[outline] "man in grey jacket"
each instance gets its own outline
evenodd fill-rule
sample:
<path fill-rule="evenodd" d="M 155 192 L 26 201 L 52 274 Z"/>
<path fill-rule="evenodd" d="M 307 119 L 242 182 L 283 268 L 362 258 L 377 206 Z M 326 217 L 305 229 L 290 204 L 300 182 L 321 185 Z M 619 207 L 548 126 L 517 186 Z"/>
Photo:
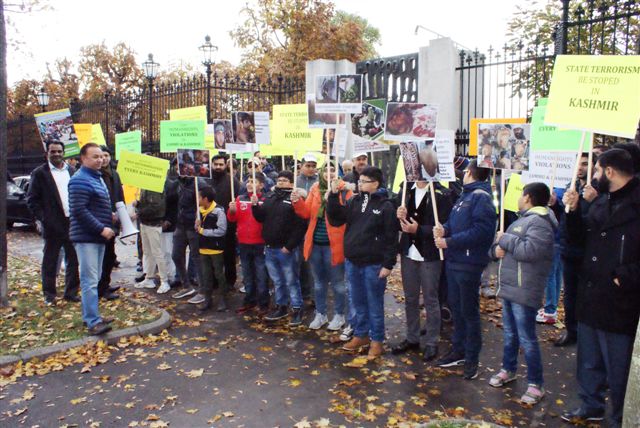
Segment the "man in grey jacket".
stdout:
<path fill-rule="evenodd" d="M 493 259 L 500 259 L 498 271 L 498 289 L 497 296 L 503 299 L 503 328 L 504 344 L 502 369 L 490 379 L 490 384 L 495 387 L 500 387 L 516 379 L 517 360 L 520 345 L 523 348 L 526 362 L 528 387 L 521 399 L 523 403 L 531 405 L 540 401 L 545 393 L 543 386 L 543 372 L 539 345 L 536 334 L 536 312 L 543 299 L 546 282 L 552 263 L 554 247 L 554 233 L 558 223 L 552 211 L 547 207 L 550 197 L 550 191 L 544 183 L 530 183 L 524 187 L 523 193 L 518 202 L 520 218 L 510 225 L 505 233 L 498 232 L 496 242 L 491 248 L 490 254 Z"/>

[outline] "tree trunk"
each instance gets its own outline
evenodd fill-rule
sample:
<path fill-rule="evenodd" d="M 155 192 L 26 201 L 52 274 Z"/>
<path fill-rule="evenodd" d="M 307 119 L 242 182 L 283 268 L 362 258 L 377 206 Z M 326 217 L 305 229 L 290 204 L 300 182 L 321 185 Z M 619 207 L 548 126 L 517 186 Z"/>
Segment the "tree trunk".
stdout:
<path fill-rule="evenodd" d="M 7 93 L 6 50 L 7 46 L 6 39 L 6 31 L 4 13 L 4 1 L 0 0 L 0 178 L 7 178 Z M 7 189 L 6 184 L 0 184 L 0 306 L 4 306 L 8 305 L 7 253 Z"/>

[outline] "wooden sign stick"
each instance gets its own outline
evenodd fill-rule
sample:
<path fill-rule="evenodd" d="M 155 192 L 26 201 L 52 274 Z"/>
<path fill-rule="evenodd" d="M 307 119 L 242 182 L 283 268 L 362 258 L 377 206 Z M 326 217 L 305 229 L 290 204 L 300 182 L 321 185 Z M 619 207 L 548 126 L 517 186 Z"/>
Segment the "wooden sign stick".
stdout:
<path fill-rule="evenodd" d="M 441 225 L 440 224 L 439 219 L 436 202 L 436 196 L 434 186 L 434 182 L 430 181 L 428 186 L 429 186 L 431 197 L 433 212 L 434 218 L 437 226 Z M 443 249 L 440 248 L 439 251 L 440 260 L 444 260 L 444 256 Z"/>

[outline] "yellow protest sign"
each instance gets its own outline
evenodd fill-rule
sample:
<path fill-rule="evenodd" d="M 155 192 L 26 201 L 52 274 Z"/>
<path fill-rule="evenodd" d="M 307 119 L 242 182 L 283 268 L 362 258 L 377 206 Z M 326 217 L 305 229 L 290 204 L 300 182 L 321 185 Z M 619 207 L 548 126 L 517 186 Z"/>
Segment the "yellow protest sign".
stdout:
<path fill-rule="evenodd" d="M 510 211 L 515 212 L 519 212 L 518 205 L 518 200 L 522 194 L 525 184 L 523 183 L 519 174 L 514 173 L 510 176 L 507 188 L 504 197 L 504 209 Z"/>
<path fill-rule="evenodd" d="M 272 155 L 290 155 L 297 151 L 298 153 L 322 151 L 322 129 L 309 128 L 307 115 L 307 104 L 289 104 L 287 105 L 273 105 L 273 121 L 270 125 L 273 129 L 271 136 L 271 146 L 269 152 Z M 266 144 L 259 149 L 266 152 Z"/>
<path fill-rule="evenodd" d="M 79 147 L 83 146 L 87 143 L 91 141 L 92 131 L 92 124 L 88 123 L 78 123 L 73 125 L 76 136 L 78 140 Z"/>
<path fill-rule="evenodd" d="M 401 157 L 397 162 L 394 180 L 392 188 L 392 193 L 399 193 L 401 190 L 401 184 L 405 179 L 405 171 L 403 162 Z"/>
<path fill-rule="evenodd" d="M 96 124 L 93 124 L 91 130 L 91 142 L 95 143 L 101 146 L 107 146 L 104 136 L 100 123 Z"/>
<path fill-rule="evenodd" d="M 207 114 L 205 104 L 200 106 L 190 107 L 178 109 L 174 109 L 169 111 L 170 119 L 171 121 L 184 120 L 201 120 L 207 123 Z"/>
<path fill-rule="evenodd" d="M 561 55 L 556 56 L 544 124 L 576 129 L 629 138 L 634 138 L 640 116 L 640 55 Z"/>
<path fill-rule="evenodd" d="M 123 189 L 124 201 L 126 205 L 130 204 L 136 200 L 138 199 L 140 189 L 136 187 L 127 184 L 123 184 Z"/>
<path fill-rule="evenodd" d="M 125 150 L 120 152 L 120 159 L 117 167 L 122 183 L 143 189 L 158 192 L 163 192 L 167 173 L 169 166 L 169 160 L 158 158 L 151 156 L 129 152 Z"/>
<path fill-rule="evenodd" d="M 469 136 L 469 156 L 478 156 L 478 145 L 479 135 L 481 131 L 481 127 L 478 125 L 485 124 L 521 124 L 526 123 L 526 118 L 513 118 L 493 119 L 475 118 L 470 119 Z"/>

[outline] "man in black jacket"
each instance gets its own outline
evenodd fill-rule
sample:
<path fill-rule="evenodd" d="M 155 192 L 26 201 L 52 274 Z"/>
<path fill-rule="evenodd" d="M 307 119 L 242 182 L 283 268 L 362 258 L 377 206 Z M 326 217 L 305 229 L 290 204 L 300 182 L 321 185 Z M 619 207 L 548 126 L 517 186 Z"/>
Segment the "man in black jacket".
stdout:
<path fill-rule="evenodd" d="M 62 247 L 65 252 L 65 285 L 64 298 L 69 301 L 78 302 L 79 278 L 77 254 L 69 239 L 69 214 L 68 183 L 75 170 L 67 165 L 63 160 L 64 150 L 64 144 L 58 141 L 47 142 L 47 162 L 34 170 L 31 175 L 27 199 L 28 206 L 33 215 L 41 225 L 44 242 L 44 251 L 41 269 L 43 294 L 47 305 L 55 305 L 56 291 L 56 280 L 59 254 Z"/>
<path fill-rule="evenodd" d="M 577 357 L 577 376 L 581 406 L 562 415 L 563 419 L 573 422 L 597 421 L 603 419 L 605 412 L 605 389 L 609 386 L 612 409 L 610 426 L 621 427 L 624 401 L 635 336 L 640 315 L 640 179 L 634 176 L 633 163 L 630 155 L 622 149 L 611 149 L 600 156 L 596 165 L 594 178 L 598 183 L 598 197 L 594 200 L 586 214 L 582 213 L 577 192 L 572 189 L 565 192 L 564 201 L 571 210 L 567 216 L 568 240 L 585 240 L 585 249 L 577 297 L 578 342 Z"/>
<path fill-rule="evenodd" d="M 218 206 L 227 208 L 232 200 L 230 176 L 226 169 L 226 155 L 218 154 L 211 159 L 212 169 L 212 186 L 215 192 L 215 201 Z M 237 244 L 235 223 L 229 223 L 225 236 L 224 255 L 224 272 L 228 289 L 233 289 L 235 283 L 237 279 L 236 264 L 236 248 Z M 241 184 L 239 180 L 234 177 L 234 196 L 238 195 L 241 191 Z"/>
<path fill-rule="evenodd" d="M 402 281 L 405 298 L 405 310 L 407 322 L 407 338 L 391 349 L 394 354 L 400 354 L 410 350 L 418 350 L 420 346 L 420 292 L 422 291 L 427 318 L 426 329 L 426 342 L 423 353 L 423 361 L 430 361 L 437 355 L 441 324 L 440 303 L 438 298 L 439 284 L 442 267 L 442 263 L 433 238 L 433 228 L 436 224 L 431 197 L 428 186 L 435 185 L 439 187 L 436 183 L 417 182 L 408 189 L 406 205 L 401 202 L 401 192 L 397 200 L 398 207 L 397 214 L 403 232 L 401 236 L 400 245 Z M 445 223 L 452 208 L 451 198 L 443 194 L 440 188 L 434 191 L 438 213 L 438 220 Z"/>
<path fill-rule="evenodd" d="M 289 171 L 283 171 L 278 174 L 275 190 L 266 196 L 264 202 L 260 202 L 256 194 L 252 195 L 252 213 L 257 221 L 263 223 L 262 235 L 265 242 L 265 261 L 269 275 L 275 287 L 277 309 L 264 318 L 268 321 L 274 321 L 287 317 L 287 303 L 291 303 L 292 313 L 289 325 L 296 326 L 302 323 L 302 302 L 301 288 L 294 253 L 298 246 L 302 243 L 306 229 L 306 222 L 296 215 L 290 198 L 293 186 L 293 174 Z"/>
<path fill-rule="evenodd" d="M 395 265 L 397 252 L 398 221 L 396 217 L 396 209 L 392 201 L 387 198 L 387 192 L 383 185 L 382 171 L 376 167 L 366 167 L 360 174 L 358 182 L 359 193 L 348 201 L 346 205 L 340 204 L 337 180 L 332 183 L 327 205 L 327 214 L 330 224 L 337 227 L 346 224 L 344 243 L 345 267 L 346 277 L 350 284 L 353 302 L 356 312 L 356 324 L 354 328 L 354 336 L 342 349 L 350 351 L 356 351 L 370 344 L 368 357 L 373 360 L 383 353 L 383 343 L 385 334 L 384 321 L 384 294 L 386 286 L 386 279 Z"/>

